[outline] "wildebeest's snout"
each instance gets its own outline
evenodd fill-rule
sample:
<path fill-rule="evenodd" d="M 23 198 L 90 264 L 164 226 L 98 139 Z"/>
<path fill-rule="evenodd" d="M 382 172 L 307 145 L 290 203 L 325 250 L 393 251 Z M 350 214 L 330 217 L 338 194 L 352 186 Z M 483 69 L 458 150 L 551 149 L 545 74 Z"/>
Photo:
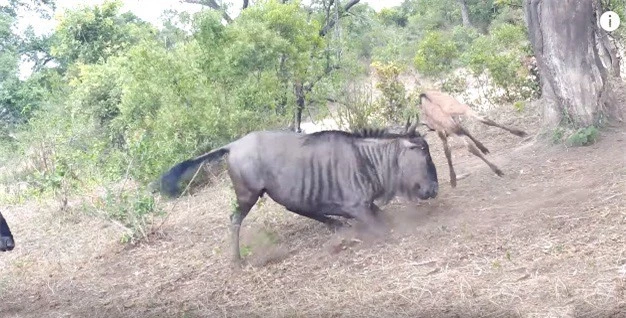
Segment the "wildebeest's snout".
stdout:
<path fill-rule="evenodd" d="M 15 245 L 14 241 L 12 237 L 0 237 L 0 251 L 10 251 L 14 249 Z"/>
<path fill-rule="evenodd" d="M 437 197 L 438 191 L 438 183 L 439 182 L 435 181 L 434 182 L 430 182 L 429 185 L 420 189 L 420 199 L 424 200 Z"/>

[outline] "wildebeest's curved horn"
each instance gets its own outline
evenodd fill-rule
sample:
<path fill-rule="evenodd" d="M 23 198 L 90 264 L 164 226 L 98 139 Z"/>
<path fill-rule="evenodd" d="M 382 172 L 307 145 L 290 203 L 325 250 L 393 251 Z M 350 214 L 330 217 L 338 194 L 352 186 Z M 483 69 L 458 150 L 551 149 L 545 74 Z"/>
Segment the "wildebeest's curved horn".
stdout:
<path fill-rule="evenodd" d="M 404 133 L 408 133 L 411 122 L 411 116 L 409 115 L 407 119 L 407 121 L 405 125 Z"/>
<path fill-rule="evenodd" d="M 410 135 L 414 135 L 416 134 L 416 130 L 418 123 L 417 122 L 413 123 L 407 130 L 407 133 Z"/>

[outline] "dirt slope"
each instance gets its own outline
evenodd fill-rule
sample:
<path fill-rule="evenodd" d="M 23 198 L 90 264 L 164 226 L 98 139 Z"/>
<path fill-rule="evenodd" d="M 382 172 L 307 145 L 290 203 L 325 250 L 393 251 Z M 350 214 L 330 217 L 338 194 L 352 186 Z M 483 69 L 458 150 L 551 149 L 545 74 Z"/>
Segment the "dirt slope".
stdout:
<path fill-rule="evenodd" d="M 452 149 L 458 174 L 472 172 L 455 190 L 448 187 L 448 173 L 439 140 L 433 134 L 428 136 L 441 184 L 439 198 L 416 206 L 396 203 L 385 208 L 385 215 L 394 230 L 384 241 L 371 244 L 355 241 L 353 231 L 332 234 L 322 225 L 290 213 L 270 202 L 252 210 L 241 231 L 251 265 L 236 273 L 229 268 L 228 214 L 231 195 L 227 182 L 167 205 L 171 213 L 159 236 L 138 247 L 126 248 L 116 242 L 120 233 L 115 227 L 80 214 L 62 215 L 41 204 L 11 207 L 2 212 L 11 222 L 19 246 L 13 252 L 0 255 L 0 317 L 414 317 L 626 317 L 626 129 L 616 129 L 603 133 L 601 141 L 591 147 L 571 148 L 550 145 L 535 139 L 523 140 L 494 128 L 472 127 L 474 133 L 492 152 L 488 157 L 506 173 L 502 179 L 494 175 L 487 166 L 461 148 Z M 534 122 L 515 123 L 533 133 Z"/>

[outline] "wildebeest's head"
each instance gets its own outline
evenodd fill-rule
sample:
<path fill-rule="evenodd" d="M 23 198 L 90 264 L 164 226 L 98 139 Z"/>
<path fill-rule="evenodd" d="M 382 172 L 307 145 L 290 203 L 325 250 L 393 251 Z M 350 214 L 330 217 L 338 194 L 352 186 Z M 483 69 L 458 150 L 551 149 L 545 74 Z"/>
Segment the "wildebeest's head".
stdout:
<path fill-rule="evenodd" d="M 0 251 L 10 251 L 13 249 L 15 245 L 12 234 L 5 219 L 3 217 L 1 213 L 0 216 Z"/>
<path fill-rule="evenodd" d="M 436 197 L 438 192 L 438 181 L 436 168 L 432 160 L 427 142 L 416 130 L 417 123 L 406 129 L 405 135 L 400 141 L 401 149 L 398 158 L 398 163 L 399 189 L 400 194 L 411 200 L 418 198 L 423 200 Z"/>

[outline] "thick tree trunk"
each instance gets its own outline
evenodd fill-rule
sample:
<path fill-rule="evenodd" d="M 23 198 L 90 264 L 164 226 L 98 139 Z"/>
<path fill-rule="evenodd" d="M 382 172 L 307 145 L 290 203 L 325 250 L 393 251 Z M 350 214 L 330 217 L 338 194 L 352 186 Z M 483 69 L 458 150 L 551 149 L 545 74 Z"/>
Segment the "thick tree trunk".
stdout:
<path fill-rule="evenodd" d="M 461 7 L 461 11 L 463 26 L 466 27 L 472 27 L 469 17 L 469 11 L 466 0 L 457 0 L 459 3 Z"/>
<path fill-rule="evenodd" d="M 525 0 L 524 7 L 530 40 L 536 57 L 539 70 L 543 98 L 545 102 L 543 115 L 546 124 L 551 127 L 567 122 L 577 128 L 594 124 L 604 115 L 621 117 L 615 110 L 618 106 L 615 87 L 619 86 L 619 64 L 616 47 L 607 34 L 599 25 L 601 10 L 599 0 Z"/>

